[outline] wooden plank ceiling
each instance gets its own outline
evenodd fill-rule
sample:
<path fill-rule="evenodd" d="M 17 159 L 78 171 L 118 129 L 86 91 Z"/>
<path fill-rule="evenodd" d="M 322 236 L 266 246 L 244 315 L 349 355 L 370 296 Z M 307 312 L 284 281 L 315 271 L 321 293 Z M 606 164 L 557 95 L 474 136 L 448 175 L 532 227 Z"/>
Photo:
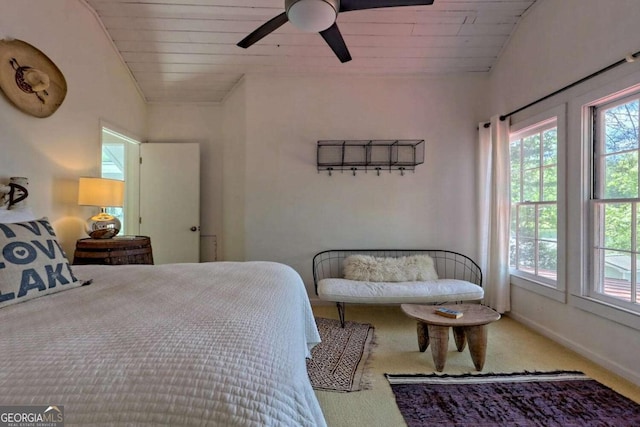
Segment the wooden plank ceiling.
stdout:
<path fill-rule="evenodd" d="M 284 11 L 284 0 L 86 0 L 101 20 L 148 102 L 221 102 L 245 73 L 399 75 L 414 75 L 489 72 L 524 12 L 533 4 L 536 0 L 437 0 L 430 6 L 389 8 L 348 12 L 339 15 L 337 22 L 354 60 L 341 64 L 319 34 L 304 33 L 288 23 L 246 50 L 236 46 L 239 41 L 263 23 Z"/>

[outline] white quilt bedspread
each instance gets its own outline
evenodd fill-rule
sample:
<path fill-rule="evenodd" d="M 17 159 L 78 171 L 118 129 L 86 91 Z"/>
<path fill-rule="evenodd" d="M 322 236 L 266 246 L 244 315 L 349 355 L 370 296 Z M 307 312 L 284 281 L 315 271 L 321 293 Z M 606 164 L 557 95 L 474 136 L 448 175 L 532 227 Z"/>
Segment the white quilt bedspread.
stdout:
<path fill-rule="evenodd" d="M 5 307 L 0 310 L 0 405 L 64 405 L 65 425 L 116 425 L 323 426 L 325 421 L 307 375 L 305 357 L 320 339 L 301 277 L 291 267 L 269 262 L 158 265 L 90 266 L 73 266 L 74 273 L 81 279 L 93 278 L 93 284 Z"/>

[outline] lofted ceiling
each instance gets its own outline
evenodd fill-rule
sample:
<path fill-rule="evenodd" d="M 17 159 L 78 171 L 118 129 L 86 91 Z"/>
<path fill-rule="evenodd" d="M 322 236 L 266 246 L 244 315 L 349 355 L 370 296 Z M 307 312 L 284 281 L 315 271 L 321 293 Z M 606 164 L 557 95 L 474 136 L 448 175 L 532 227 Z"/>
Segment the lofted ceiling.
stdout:
<path fill-rule="evenodd" d="M 235 45 L 260 25 L 284 11 L 284 0 L 85 0 L 100 19 L 148 102 L 220 102 L 246 73 L 397 75 L 414 75 L 489 72 L 523 14 L 536 0 L 435 0 L 431 6 L 412 6 L 343 12 L 337 17 L 337 23 L 354 60 L 342 64 L 318 33 L 302 33 L 289 22 L 246 50 Z"/>

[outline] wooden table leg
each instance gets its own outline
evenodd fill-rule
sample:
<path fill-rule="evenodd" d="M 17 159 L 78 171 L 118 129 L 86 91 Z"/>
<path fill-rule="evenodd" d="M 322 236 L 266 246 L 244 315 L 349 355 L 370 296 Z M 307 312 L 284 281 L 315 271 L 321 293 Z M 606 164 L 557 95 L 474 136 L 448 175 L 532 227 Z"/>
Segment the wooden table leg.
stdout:
<path fill-rule="evenodd" d="M 417 322 L 417 332 L 419 348 L 420 352 L 425 352 L 425 351 L 429 345 L 429 337 L 428 328 L 426 324 L 422 322 Z"/>
<path fill-rule="evenodd" d="M 453 327 L 453 333 L 456 345 L 458 351 L 461 352 L 464 350 L 466 343 L 466 336 L 464 327 Z"/>
<path fill-rule="evenodd" d="M 445 326 L 428 325 L 428 332 L 431 343 L 431 350 L 437 372 L 441 372 L 444 368 L 446 361 L 449 337 L 449 327 Z"/>
<path fill-rule="evenodd" d="M 481 325 L 477 326 L 473 326 L 465 327 L 471 357 L 475 367 L 478 371 L 482 370 L 484 365 L 486 353 L 487 341 L 487 330 L 486 325 Z"/>

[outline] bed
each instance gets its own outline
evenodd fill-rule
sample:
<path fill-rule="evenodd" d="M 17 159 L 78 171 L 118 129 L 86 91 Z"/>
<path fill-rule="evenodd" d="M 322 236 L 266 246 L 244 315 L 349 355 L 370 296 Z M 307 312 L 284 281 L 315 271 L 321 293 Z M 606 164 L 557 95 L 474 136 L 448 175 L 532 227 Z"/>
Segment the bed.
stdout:
<path fill-rule="evenodd" d="M 322 426 L 326 424 L 307 375 L 305 359 L 320 340 L 305 288 L 299 275 L 288 266 L 270 262 L 220 262 L 197 264 L 101 266 L 67 266 L 78 281 L 67 288 L 60 275 L 56 288 L 65 290 L 0 307 L 1 338 L 0 343 L 0 394 L 3 405 L 63 405 L 67 425 L 141 425 Z M 9 258 L 0 258 L 0 274 Z M 5 224 L 0 224 L 0 235 L 7 235 Z M 0 298 L 9 298 L 5 287 Z M 32 285 L 31 294 L 39 290 Z M 9 244 L 0 240 L 6 250 Z"/>

